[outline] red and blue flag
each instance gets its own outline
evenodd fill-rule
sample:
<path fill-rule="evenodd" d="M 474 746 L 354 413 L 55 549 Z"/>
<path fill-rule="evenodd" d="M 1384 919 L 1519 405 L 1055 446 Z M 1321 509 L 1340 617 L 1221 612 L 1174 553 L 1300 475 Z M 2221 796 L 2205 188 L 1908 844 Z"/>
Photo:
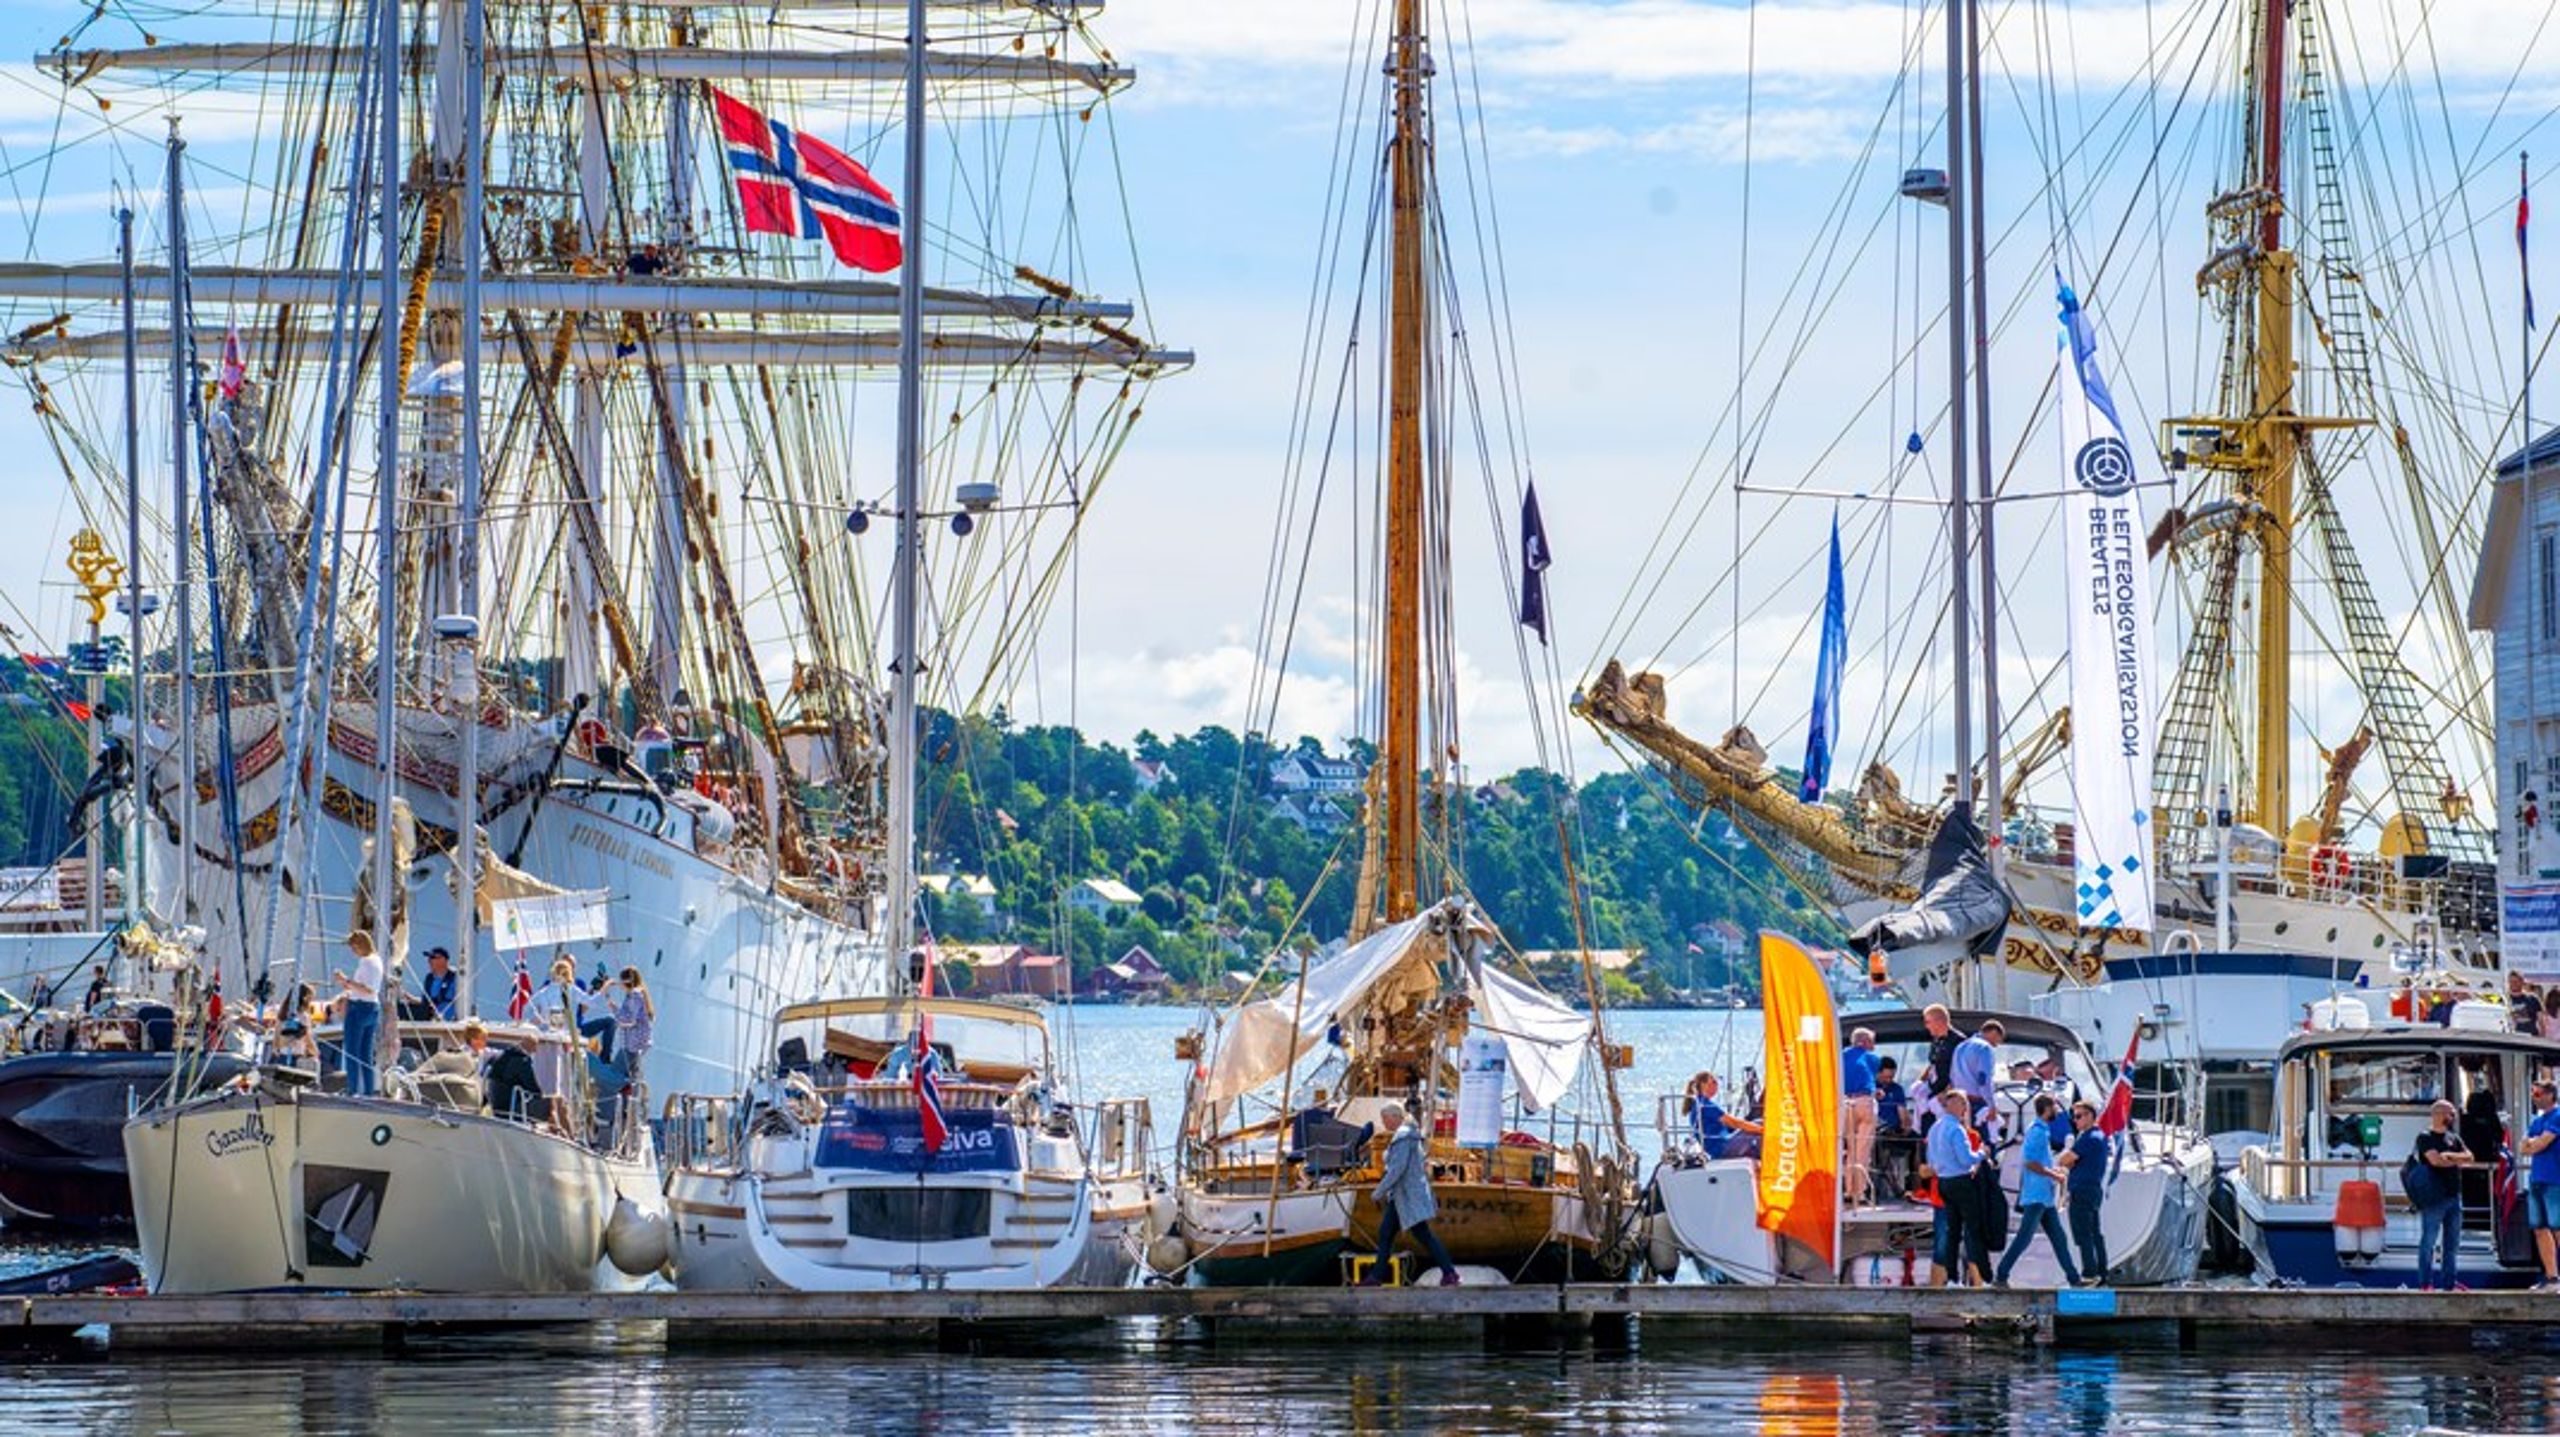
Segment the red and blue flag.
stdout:
<path fill-rule="evenodd" d="M 901 213 L 894 197 L 857 162 L 831 146 L 776 121 L 716 88 L 710 89 L 728 162 L 735 176 L 744 226 L 751 232 L 826 239 L 838 260 L 849 266 L 875 273 L 897 269 L 903 257 Z"/>
<path fill-rule="evenodd" d="M 531 1006 L 534 994 L 533 982 L 523 959 L 520 954 L 516 961 L 512 988 L 507 1010 L 510 1021 L 522 1022 Z"/>
<path fill-rule="evenodd" d="M 931 1044 L 927 1027 L 921 1022 L 915 1034 L 915 1059 L 912 1065 L 912 1082 L 917 1102 L 923 1143 L 928 1154 L 937 1154 L 948 1140 L 949 1130 L 941 1099 L 938 1055 Z"/>
<path fill-rule="evenodd" d="M 2536 327 L 2531 289 L 2528 244 L 2529 210 L 2529 173 L 2527 157 L 2519 156 L 2519 197 L 2516 215 L 2516 230 L 2522 286 L 2524 323 L 2528 331 Z"/>

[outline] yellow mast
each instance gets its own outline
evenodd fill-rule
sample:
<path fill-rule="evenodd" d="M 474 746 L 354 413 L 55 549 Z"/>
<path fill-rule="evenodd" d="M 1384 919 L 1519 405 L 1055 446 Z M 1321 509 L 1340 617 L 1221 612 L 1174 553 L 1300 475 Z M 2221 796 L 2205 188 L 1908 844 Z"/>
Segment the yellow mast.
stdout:
<path fill-rule="evenodd" d="M 1384 636 L 1380 665 L 1386 692 L 1379 750 L 1382 790 L 1373 791 L 1373 803 L 1383 803 L 1384 822 L 1371 828 L 1384 839 L 1376 858 L 1386 923 L 1410 918 L 1419 908 L 1420 844 L 1419 781 L 1424 478 L 1423 402 L 1427 296 L 1424 223 L 1430 158 L 1426 107 L 1429 66 L 1420 0 L 1398 0 L 1388 67 L 1393 86 L 1394 130 L 1389 157 L 1392 223 L 1390 286 Z"/>

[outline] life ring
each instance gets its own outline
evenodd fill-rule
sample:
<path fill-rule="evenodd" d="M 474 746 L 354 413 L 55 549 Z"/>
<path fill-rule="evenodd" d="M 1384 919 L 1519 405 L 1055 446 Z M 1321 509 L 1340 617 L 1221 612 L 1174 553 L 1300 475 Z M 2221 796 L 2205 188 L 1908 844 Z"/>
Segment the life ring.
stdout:
<path fill-rule="evenodd" d="M 2352 860 L 2344 849 L 2335 845 L 2322 845 L 2313 849 L 2309 857 L 2310 880 L 2316 888 L 2335 890 L 2345 888 L 2352 876 Z"/>
<path fill-rule="evenodd" d="M 591 752 L 609 742 L 611 734 L 607 725 L 599 719 L 589 718 L 581 721 L 577 726 L 576 734 L 580 743 Z"/>

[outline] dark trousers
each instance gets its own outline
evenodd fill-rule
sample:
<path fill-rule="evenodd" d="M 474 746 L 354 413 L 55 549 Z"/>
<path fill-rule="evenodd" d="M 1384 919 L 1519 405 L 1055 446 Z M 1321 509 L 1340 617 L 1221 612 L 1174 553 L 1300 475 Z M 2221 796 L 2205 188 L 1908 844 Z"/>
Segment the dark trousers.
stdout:
<path fill-rule="evenodd" d="M 615 1035 L 617 1028 L 616 1020 L 608 1015 L 580 1022 L 576 1027 L 581 1036 L 601 1038 L 596 1056 L 608 1064 L 613 1060 Z"/>
<path fill-rule="evenodd" d="M 1990 1179 L 1978 1176 L 1940 1177 L 1939 1192 L 1948 1223 L 1947 1255 L 1958 1261 L 1943 1264 L 1956 1282 L 1963 1282 L 1966 1268 L 1978 1268 L 1988 1277 L 1992 1267 L 1988 1246 L 1991 1223 L 1987 1186 Z"/>
<path fill-rule="evenodd" d="M 1427 1221 L 1413 1224 L 1408 1230 L 1402 1225 L 1396 1207 L 1391 1203 L 1384 1206 L 1377 1258 L 1383 1266 L 1392 1255 L 1399 1232 L 1409 1231 L 1436 1267 L 1444 1273 L 1455 1273 L 1456 1267 L 1449 1254 Z"/>
<path fill-rule="evenodd" d="M 1999 1263 L 1995 1278 L 2004 1282 L 2037 1234 L 2041 1232 L 2052 1247 L 2067 1285 L 2077 1285 L 2079 1280 L 2065 1236 L 2062 1219 L 2049 1203 L 2023 1205 L 2018 1209 L 2016 1230 Z"/>
<path fill-rule="evenodd" d="M 2094 1282 L 2107 1280 L 2109 1263 L 2100 1217 L 2102 1196 L 2073 1194 L 2068 1199 L 2069 1226 L 2080 1255 L 2080 1272 L 2087 1279 Z"/>

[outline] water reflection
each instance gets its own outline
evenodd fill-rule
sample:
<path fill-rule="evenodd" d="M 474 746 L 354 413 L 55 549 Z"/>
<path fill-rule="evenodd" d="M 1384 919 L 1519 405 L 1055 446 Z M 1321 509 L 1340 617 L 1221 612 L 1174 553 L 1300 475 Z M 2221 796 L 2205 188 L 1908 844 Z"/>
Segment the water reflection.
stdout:
<path fill-rule="evenodd" d="M 0 1364 L 0 1427 L 23 1433 L 179 1432 L 213 1434 L 673 1432 L 806 1433 L 1022 1433 L 1053 1437 L 1065 1421 L 1082 1433 L 1625 1433 L 1758 1432 L 1790 1437 L 1904 1437 L 1908 1434 L 2403 1433 L 2431 1425 L 2465 1430 L 2552 1431 L 2560 1416 L 2548 1352 L 2446 1352 L 2385 1359 L 2365 1354 L 2032 1351 L 1984 1340 L 1757 1348 L 1694 1340 L 1626 1354 L 1583 1349 L 1490 1353 L 1463 1346 L 1110 1344 L 989 1355 L 755 1348 L 663 1350 L 654 1329 L 638 1326 L 589 1334 L 495 1336 L 421 1345 L 390 1355 L 369 1350 L 254 1356 L 203 1354 Z"/>

